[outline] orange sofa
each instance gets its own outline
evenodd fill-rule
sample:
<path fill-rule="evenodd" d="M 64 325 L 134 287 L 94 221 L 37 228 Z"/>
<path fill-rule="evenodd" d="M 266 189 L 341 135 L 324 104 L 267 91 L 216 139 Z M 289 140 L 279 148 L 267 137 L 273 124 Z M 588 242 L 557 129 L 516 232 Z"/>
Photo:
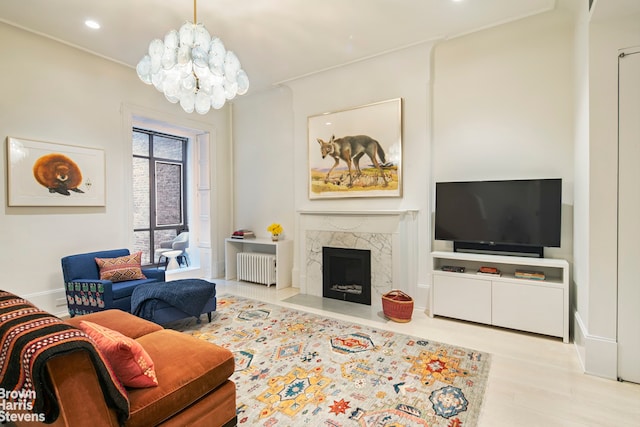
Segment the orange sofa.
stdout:
<path fill-rule="evenodd" d="M 165 329 L 158 325 L 117 309 L 113 309 L 70 318 L 65 322 L 75 327 L 85 320 L 119 332 L 141 344 L 154 362 L 158 387 L 126 389 L 129 402 L 129 416 L 124 425 L 133 427 L 164 426 L 187 426 L 228 427 L 237 425 L 235 384 L 229 379 L 234 370 L 234 359 L 231 352 L 221 347 L 176 331 Z M 59 415 L 53 426 L 75 426 L 88 425 L 95 427 L 119 425 L 116 412 L 106 404 L 94 365 L 87 352 L 76 351 L 51 359 L 47 363 L 47 368 L 60 410 Z M 26 422 L 23 426 L 33 426 L 34 422 Z"/>

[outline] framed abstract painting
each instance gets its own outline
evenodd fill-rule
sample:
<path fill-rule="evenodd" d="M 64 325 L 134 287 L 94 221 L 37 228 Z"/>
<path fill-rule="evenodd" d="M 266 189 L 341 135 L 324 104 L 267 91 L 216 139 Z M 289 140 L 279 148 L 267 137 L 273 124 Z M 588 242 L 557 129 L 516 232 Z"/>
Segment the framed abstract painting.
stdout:
<path fill-rule="evenodd" d="M 321 199 L 361 197 L 400 197 L 402 188 L 402 99 L 398 98 L 343 110 L 308 117 L 309 199 Z"/>
<path fill-rule="evenodd" d="M 104 151 L 100 149 L 7 137 L 7 162 L 8 206 L 105 206 L 105 162 Z"/>

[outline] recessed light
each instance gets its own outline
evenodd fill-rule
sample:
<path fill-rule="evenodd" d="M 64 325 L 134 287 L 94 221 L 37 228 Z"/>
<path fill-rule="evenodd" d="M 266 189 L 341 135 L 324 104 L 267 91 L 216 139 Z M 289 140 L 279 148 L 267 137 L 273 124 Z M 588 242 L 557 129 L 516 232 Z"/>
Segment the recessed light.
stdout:
<path fill-rule="evenodd" d="M 100 24 L 97 21 L 89 19 L 85 21 L 85 25 L 90 28 L 93 29 L 99 29 L 101 28 Z"/>

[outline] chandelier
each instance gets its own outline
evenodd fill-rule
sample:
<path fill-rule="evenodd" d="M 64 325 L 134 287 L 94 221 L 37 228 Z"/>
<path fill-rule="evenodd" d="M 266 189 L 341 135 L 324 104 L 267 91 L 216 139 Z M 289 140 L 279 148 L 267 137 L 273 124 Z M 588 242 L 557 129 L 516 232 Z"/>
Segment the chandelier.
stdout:
<path fill-rule="evenodd" d="M 196 0 L 194 0 L 194 18 L 193 23 L 186 21 L 178 31 L 172 29 L 165 35 L 164 40 L 155 39 L 150 42 L 148 52 L 137 65 L 136 70 L 139 77 L 144 83 L 152 85 L 159 91 L 163 93 L 168 101 L 180 104 L 187 114 L 195 111 L 200 114 L 206 114 L 211 108 L 218 109 L 222 108 L 227 100 L 231 100 L 237 95 L 244 95 L 249 89 L 249 80 L 247 74 L 241 67 L 239 60 L 233 52 L 226 50 L 220 38 L 213 38 L 203 25 L 197 22 L 196 7 Z"/>

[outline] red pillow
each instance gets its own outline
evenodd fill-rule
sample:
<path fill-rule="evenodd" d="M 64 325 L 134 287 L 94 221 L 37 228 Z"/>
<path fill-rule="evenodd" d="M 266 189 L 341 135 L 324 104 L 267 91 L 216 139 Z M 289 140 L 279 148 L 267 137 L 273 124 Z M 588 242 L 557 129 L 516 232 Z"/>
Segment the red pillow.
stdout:
<path fill-rule="evenodd" d="M 126 386 L 136 388 L 156 387 L 158 384 L 153 362 L 148 354 L 138 342 L 131 338 L 127 337 L 120 333 L 89 321 L 81 321 L 79 327 L 95 342 L 98 349 L 110 363 L 118 379 Z"/>
<path fill-rule="evenodd" d="M 100 270 L 100 280 L 108 280 L 113 282 L 117 282 L 140 279 L 146 279 L 146 277 L 141 270 L 141 260 L 142 253 L 141 251 L 125 256 L 114 258 L 94 258 Z"/>

